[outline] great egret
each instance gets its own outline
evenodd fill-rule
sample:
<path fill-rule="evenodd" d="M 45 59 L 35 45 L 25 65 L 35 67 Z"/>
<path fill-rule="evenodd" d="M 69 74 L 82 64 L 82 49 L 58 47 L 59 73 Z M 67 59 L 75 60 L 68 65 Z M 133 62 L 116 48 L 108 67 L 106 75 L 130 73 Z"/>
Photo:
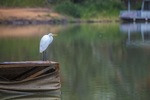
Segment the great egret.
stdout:
<path fill-rule="evenodd" d="M 40 41 L 40 45 L 39 52 L 42 53 L 43 53 L 43 61 L 47 60 L 46 55 L 46 51 L 47 47 L 51 44 L 53 40 L 53 36 L 55 36 L 51 33 L 48 34 L 43 36 Z"/>

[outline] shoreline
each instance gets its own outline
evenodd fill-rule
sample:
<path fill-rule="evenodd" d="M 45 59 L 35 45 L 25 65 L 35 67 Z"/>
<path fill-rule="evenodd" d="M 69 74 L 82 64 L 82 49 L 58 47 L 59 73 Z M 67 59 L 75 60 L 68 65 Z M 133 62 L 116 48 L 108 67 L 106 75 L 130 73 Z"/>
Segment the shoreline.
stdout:
<path fill-rule="evenodd" d="M 95 19 L 97 20 L 93 19 L 79 19 L 69 18 L 60 14 L 59 14 L 55 12 L 51 9 L 45 8 L 0 8 L 0 24 L 10 24 L 19 25 L 38 24 L 58 24 L 75 23 L 105 23 L 120 22 L 120 20 L 116 18 L 112 20 L 111 18 L 109 19 L 110 18 L 105 19 L 107 18 Z"/>
<path fill-rule="evenodd" d="M 8 25 L 6 24 L 10 25 L 8 24 L 17 25 L 32 25 L 47 24 L 60 24 L 75 23 L 115 23 L 113 22 L 118 23 L 121 21 L 119 20 L 113 20 L 115 21 L 111 20 L 82 20 L 76 19 L 67 21 L 69 20 L 65 19 L 57 19 L 43 20 L 35 20 L 21 19 L 15 19 L 11 20 L 0 20 L 0 25 Z"/>

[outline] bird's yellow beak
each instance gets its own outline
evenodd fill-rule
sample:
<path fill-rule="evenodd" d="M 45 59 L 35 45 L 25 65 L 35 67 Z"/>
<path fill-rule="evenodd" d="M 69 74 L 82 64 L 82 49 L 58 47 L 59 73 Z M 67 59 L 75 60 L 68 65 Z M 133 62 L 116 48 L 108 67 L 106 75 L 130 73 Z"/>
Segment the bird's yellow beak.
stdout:
<path fill-rule="evenodd" d="M 58 36 L 58 34 L 51 34 L 54 36 Z"/>

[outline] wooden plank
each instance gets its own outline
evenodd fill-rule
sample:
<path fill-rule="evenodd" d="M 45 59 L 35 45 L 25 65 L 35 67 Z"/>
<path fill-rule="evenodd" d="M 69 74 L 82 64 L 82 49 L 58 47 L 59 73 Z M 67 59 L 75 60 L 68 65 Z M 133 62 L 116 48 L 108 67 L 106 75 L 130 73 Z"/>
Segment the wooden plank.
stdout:
<path fill-rule="evenodd" d="M 24 81 L 32 79 L 42 74 L 51 69 L 53 68 L 50 66 L 46 68 L 35 73 L 23 80 Z"/>
<path fill-rule="evenodd" d="M 34 67 L 47 66 L 54 65 L 58 65 L 58 62 L 48 61 L 21 61 L 19 62 L 0 62 L 0 68 L 7 68 L 20 67 Z"/>

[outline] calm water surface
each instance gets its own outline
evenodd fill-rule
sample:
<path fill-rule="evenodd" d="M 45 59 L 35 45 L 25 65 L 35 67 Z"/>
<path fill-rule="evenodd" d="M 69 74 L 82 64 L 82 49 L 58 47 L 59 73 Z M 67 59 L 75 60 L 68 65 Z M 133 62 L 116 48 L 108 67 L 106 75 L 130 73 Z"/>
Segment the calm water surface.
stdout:
<path fill-rule="evenodd" d="M 7 61 L 16 61 L 37 60 L 41 60 L 41 54 L 39 54 L 39 42 L 41 37 L 48 32 L 52 32 L 58 34 L 58 36 L 54 37 L 54 41 L 50 46 L 47 51 L 49 60 L 56 61 L 60 63 L 61 71 L 61 78 L 62 86 L 61 90 L 62 94 L 60 99 L 65 100 L 149 100 L 150 96 L 150 60 L 150 24 L 120 24 L 78 24 L 60 25 L 50 26 L 52 25 L 30 26 L 10 26 L 12 25 L 4 26 L 0 25 L 0 62 Z M 2 93 L 0 98 L 4 96 Z"/>

